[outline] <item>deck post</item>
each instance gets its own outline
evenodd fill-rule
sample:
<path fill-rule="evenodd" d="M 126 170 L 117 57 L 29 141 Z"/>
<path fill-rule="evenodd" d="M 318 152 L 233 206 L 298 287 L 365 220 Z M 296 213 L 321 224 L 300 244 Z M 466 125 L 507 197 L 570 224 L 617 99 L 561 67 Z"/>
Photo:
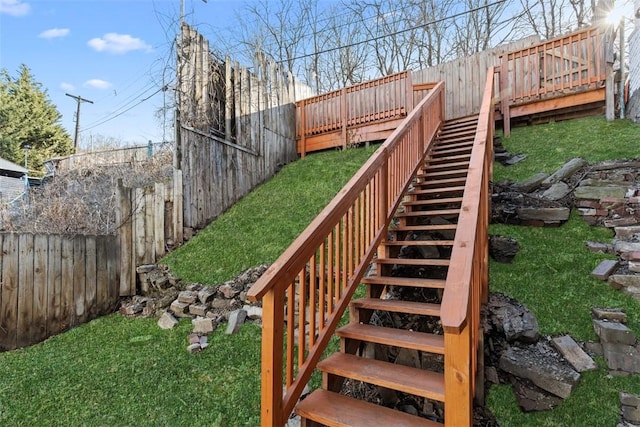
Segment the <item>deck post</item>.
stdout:
<path fill-rule="evenodd" d="M 347 147 L 347 127 L 349 119 L 348 114 L 347 107 L 348 109 L 347 100 L 347 95 L 346 88 L 342 88 L 341 93 L 341 109 L 342 131 L 342 146 L 344 151 Z"/>
<path fill-rule="evenodd" d="M 445 402 L 450 402 L 445 407 L 445 427 L 463 427 L 472 425 L 473 417 L 473 394 L 471 388 L 472 381 L 471 358 L 471 349 L 470 322 L 467 322 L 460 331 L 445 331 L 444 335 L 445 351 L 445 366 L 444 370 L 445 380 Z"/>
<path fill-rule="evenodd" d="M 300 141 L 301 145 L 300 149 L 301 157 L 304 158 L 306 154 L 306 105 L 305 100 L 298 101 L 298 108 L 300 108 Z"/>
<path fill-rule="evenodd" d="M 284 320 L 284 301 L 282 297 L 278 298 L 276 290 L 272 289 L 263 296 L 263 329 L 261 351 L 262 356 L 261 369 L 261 427 L 282 427 L 283 423 L 283 354 L 281 350 L 284 344 L 283 330 Z"/>

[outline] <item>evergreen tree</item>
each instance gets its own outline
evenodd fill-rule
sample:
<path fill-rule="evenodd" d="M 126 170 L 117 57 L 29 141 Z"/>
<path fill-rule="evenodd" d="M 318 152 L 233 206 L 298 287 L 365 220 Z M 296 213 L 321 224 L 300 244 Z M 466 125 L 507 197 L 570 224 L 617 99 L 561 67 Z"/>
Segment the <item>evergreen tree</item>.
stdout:
<path fill-rule="evenodd" d="M 24 64 L 20 66 L 18 78 L 13 79 L 5 69 L 0 70 L 0 156 L 15 163 L 22 164 L 24 156 L 24 148 L 30 145 L 29 158 L 29 170 L 35 175 L 43 174 L 43 160 L 53 157 L 72 153 L 72 143 L 69 135 L 60 123 L 61 115 L 49 98 L 47 92 L 40 83 L 35 80 L 28 67 Z"/>

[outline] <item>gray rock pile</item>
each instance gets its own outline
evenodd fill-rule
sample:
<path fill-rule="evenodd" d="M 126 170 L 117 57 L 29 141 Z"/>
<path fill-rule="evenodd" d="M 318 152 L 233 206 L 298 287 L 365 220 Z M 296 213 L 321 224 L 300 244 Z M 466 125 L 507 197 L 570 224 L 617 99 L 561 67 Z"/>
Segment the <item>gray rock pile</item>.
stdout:
<path fill-rule="evenodd" d="M 236 333 L 246 321 L 261 323 L 262 315 L 261 303 L 253 303 L 247 300 L 247 293 L 249 289 L 267 269 L 269 265 L 262 265 L 247 270 L 232 280 L 212 286 L 195 283 L 186 283 L 172 275 L 166 266 L 156 265 L 138 266 L 138 276 L 141 289 L 146 290 L 146 295 L 138 295 L 122 302 L 120 312 L 129 317 L 159 317 L 158 326 L 163 329 L 171 329 L 177 325 L 180 319 L 190 319 L 193 327 L 187 350 L 193 352 L 200 351 L 208 346 L 207 335 L 215 331 L 220 323 L 227 322 L 226 334 Z"/>
<path fill-rule="evenodd" d="M 536 174 L 526 181 L 515 183 L 508 181 L 495 183 L 492 198 L 492 222 L 541 226 L 558 226 L 568 219 L 572 207 L 576 207 L 580 215 L 591 225 L 603 225 L 609 227 L 624 226 L 640 224 L 640 160 L 620 160 L 591 164 L 580 158 L 573 158 L 551 175 L 540 173 Z"/>
<path fill-rule="evenodd" d="M 627 316 L 621 309 L 610 309 L 594 308 L 592 311 L 592 317 L 593 327 L 600 341 L 587 344 L 589 350 L 594 353 L 603 356 L 612 375 L 625 375 L 640 374 L 640 344 L 634 333 L 626 326 Z"/>

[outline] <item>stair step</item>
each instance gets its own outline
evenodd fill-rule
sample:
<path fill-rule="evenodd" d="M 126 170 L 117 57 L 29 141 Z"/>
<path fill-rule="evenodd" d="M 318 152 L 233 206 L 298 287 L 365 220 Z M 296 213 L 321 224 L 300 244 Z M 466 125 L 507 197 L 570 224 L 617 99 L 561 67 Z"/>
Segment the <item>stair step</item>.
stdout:
<path fill-rule="evenodd" d="M 395 217 L 421 217 L 430 216 L 453 215 L 458 215 L 461 209 L 457 208 L 458 209 L 443 209 L 435 210 L 415 211 L 405 212 L 396 214 Z"/>
<path fill-rule="evenodd" d="M 459 160 L 469 160 L 471 156 L 470 154 L 462 154 L 458 155 L 452 155 L 441 157 L 436 157 L 432 156 L 428 158 L 427 163 L 431 165 L 434 165 L 434 163 L 447 162 L 453 162 Z"/>
<path fill-rule="evenodd" d="M 459 178 L 465 178 L 464 182 L 466 182 L 466 176 L 468 173 L 468 168 L 460 169 L 452 170 L 446 171 L 448 170 L 433 172 L 427 172 L 422 174 L 418 174 L 416 178 L 428 180 L 447 179 L 447 177 L 452 178 L 452 177 Z"/>
<path fill-rule="evenodd" d="M 464 186 L 454 186 L 452 187 L 435 188 L 423 189 L 418 189 L 414 188 L 407 193 L 410 195 L 419 195 L 440 194 L 458 192 L 463 192 L 465 188 Z"/>
<path fill-rule="evenodd" d="M 457 203 L 461 203 L 463 199 L 462 197 L 452 197 L 450 198 L 446 198 L 422 199 L 403 202 L 403 206 L 416 206 L 435 205 L 442 204 Z"/>
<path fill-rule="evenodd" d="M 428 352 L 438 354 L 444 354 L 444 339 L 443 335 L 433 334 L 400 329 L 376 326 L 365 324 L 351 323 L 335 331 L 339 337 L 380 344 Z"/>
<path fill-rule="evenodd" d="M 398 300 L 386 300 L 375 298 L 362 298 L 351 301 L 351 306 L 357 309 L 367 309 L 418 315 L 440 317 L 440 305 L 438 304 Z"/>
<path fill-rule="evenodd" d="M 444 143 L 440 141 L 439 140 L 437 144 L 434 148 L 433 151 L 437 153 L 437 152 L 445 150 L 456 149 L 472 149 L 473 145 L 473 141 L 469 141 L 454 143 Z"/>
<path fill-rule="evenodd" d="M 390 231 L 432 231 L 457 230 L 457 224 L 432 224 L 428 225 L 403 225 L 405 226 L 400 225 L 390 228 Z"/>
<path fill-rule="evenodd" d="M 444 289 L 446 281 L 441 279 L 431 279 L 413 278 L 389 276 L 369 276 L 361 280 L 362 283 L 369 284 L 389 285 L 396 286 L 415 287 L 437 289 Z"/>
<path fill-rule="evenodd" d="M 464 177 L 460 177 L 443 179 L 437 180 L 439 179 L 431 179 L 419 182 L 414 183 L 414 188 L 422 188 L 426 186 L 432 187 L 435 186 L 451 184 L 466 184 L 466 176 Z"/>
<path fill-rule="evenodd" d="M 444 145 L 456 143 L 463 143 L 470 144 L 472 145 L 474 140 L 474 136 L 473 134 L 469 136 L 457 136 L 449 135 L 451 136 L 440 137 L 439 142 L 440 144 Z"/>
<path fill-rule="evenodd" d="M 440 401 L 444 401 L 444 378 L 442 374 L 420 369 L 372 359 L 366 359 L 354 355 L 342 353 L 335 353 L 318 363 L 317 368 L 321 371 L 341 377 L 348 378 L 399 391 Z"/>
<path fill-rule="evenodd" d="M 385 246 L 452 246 L 454 242 L 453 240 L 394 240 L 392 241 L 386 241 L 382 243 Z"/>
<path fill-rule="evenodd" d="M 449 266 L 451 260 L 447 259 L 443 259 L 405 258 L 376 258 L 371 261 L 377 264 L 389 264 L 404 265 L 427 266 Z"/>
<path fill-rule="evenodd" d="M 469 165 L 469 161 L 455 162 L 439 164 L 431 164 L 428 160 L 425 164 L 425 169 L 428 171 L 453 168 L 462 168 L 467 169 Z"/>
<path fill-rule="evenodd" d="M 316 390 L 299 403 L 294 411 L 303 418 L 331 427 L 361 427 L 384 426 L 407 427 L 442 427 L 442 424 L 402 412 L 364 401 L 355 399 L 325 390 Z"/>

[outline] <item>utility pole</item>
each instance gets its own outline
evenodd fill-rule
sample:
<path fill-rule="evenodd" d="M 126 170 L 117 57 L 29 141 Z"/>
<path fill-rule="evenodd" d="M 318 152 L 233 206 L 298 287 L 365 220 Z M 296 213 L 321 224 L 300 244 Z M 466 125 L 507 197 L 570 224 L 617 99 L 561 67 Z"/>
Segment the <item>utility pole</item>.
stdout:
<path fill-rule="evenodd" d="M 74 147 L 74 154 L 76 153 L 77 149 L 79 134 L 80 114 L 81 102 L 85 102 L 93 104 L 93 101 L 85 99 L 80 96 L 75 96 L 65 92 L 65 95 L 71 97 L 77 101 L 77 106 L 75 124 Z"/>

